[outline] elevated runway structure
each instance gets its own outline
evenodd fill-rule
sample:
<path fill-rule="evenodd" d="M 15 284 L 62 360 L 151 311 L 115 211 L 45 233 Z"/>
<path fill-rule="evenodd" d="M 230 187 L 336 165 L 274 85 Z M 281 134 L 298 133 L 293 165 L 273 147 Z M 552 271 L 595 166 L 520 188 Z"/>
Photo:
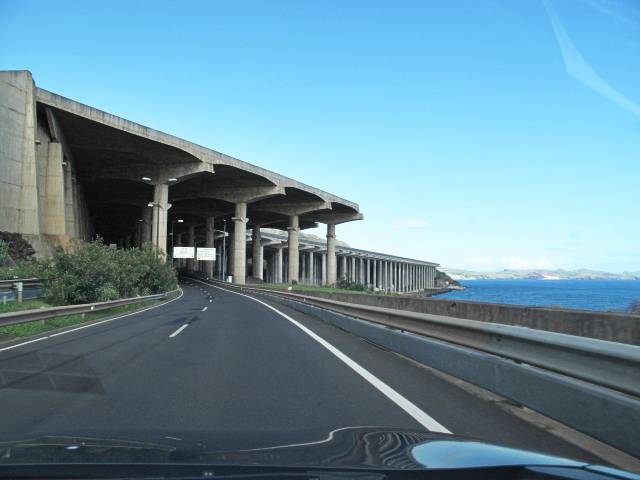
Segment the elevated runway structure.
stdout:
<path fill-rule="evenodd" d="M 336 224 L 363 219 L 356 203 L 229 156 L 99 110 L 37 87 L 29 71 L 3 71 L 0 77 L 0 231 L 21 233 L 34 247 L 39 255 L 46 255 L 57 245 L 66 246 L 74 240 L 89 240 L 99 235 L 107 242 L 124 247 L 139 246 L 149 241 L 163 255 L 177 245 L 217 247 L 217 262 L 188 260 L 185 266 L 190 270 L 201 268 L 211 279 L 220 268 L 235 283 L 244 284 L 248 274 L 259 280 L 294 283 L 301 281 L 333 285 L 341 277 L 383 289 L 407 292 L 432 287 L 435 264 L 394 257 L 386 259 L 372 252 L 336 249 Z M 299 241 L 299 230 L 315 227 L 320 223 L 326 224 L 326 242 L 319 246 Z M 286 239 L 260 235 L 263 228 L 286 231 Z M 247 244 L 251 244 L 251 256 L 247 255 Z"/>

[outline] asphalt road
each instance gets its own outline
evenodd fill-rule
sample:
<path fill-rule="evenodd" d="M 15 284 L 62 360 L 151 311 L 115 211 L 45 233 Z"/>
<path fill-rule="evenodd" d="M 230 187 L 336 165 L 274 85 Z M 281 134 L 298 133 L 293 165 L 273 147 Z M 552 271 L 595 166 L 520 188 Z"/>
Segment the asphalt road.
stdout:
<path fill-rule="evenodd" d="M 597 462 L 594 456 L 474 395 L 411 362 L 342 331 L 279 304 L 269 305 L 222 289 L 186 280 L 182 282 L 184 294 L 170 303 L 120 318 L 54 335 L 44 335 L 44 339 L 8 348 L 0 346 L 0 442 L 58 435 L 145 441 L 180 446 L 198 445 L 207 450 L 243 449 L 315 441 L 326 437 L 331 430 L 352 426 L 376 426 L 447 431 L 493 442 Z"/>

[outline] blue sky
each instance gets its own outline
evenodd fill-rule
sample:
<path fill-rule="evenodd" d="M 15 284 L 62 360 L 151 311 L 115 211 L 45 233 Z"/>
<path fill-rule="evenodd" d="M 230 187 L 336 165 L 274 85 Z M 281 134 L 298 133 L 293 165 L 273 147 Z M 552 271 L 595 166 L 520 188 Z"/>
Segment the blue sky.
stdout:
<path fill-rule="evenodd" d="M 67 2 L 0 0 L 0 69 L 30 69 L 39 86 L 146 125 L 188 139 L 358 202 L 366 220 L 338 226 L 338 236 L 354 246 L 438 262 L 445 266 L 478 269 L 550 267 L 640 271 L 640 3 L 633 0 L 395 1 L 273 1 L 201 2 L 99 1 Z"/>

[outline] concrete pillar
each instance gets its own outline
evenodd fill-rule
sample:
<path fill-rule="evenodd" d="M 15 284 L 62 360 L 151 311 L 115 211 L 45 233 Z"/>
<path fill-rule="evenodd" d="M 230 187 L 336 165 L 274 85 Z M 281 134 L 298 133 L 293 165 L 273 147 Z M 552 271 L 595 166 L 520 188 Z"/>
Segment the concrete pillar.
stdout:
<path fill-rule="evenodd" d="M 315 252 L 311 251 L 308 253 L 309 261 L 308 274 L 309 282 L 312 286 L 316 284 L 315 277 L 315 258 L 314 253 Z"/>
<path fill-rule="evenodd" d="M 158 254 L 164 259 L 166 259 L 167 241 L 167 217 L 169 205 L 168 202 L 168 185 L 166 184 L 154 185 L 154 194 L 152 224 L 152 243 Z"/>
<path fill-rule="evenodd" d="M 282 269 L 283 275 L 283 283 L 288 283 L 288 250 L 286 256 L 284 256 L 284 251 L 283 254 L 283 271 Z"/>
<path fill-rule="evenodd" d="M 323 253 L 322 255 L 321 262 L 321 284 L 324 285 L 330 284 L 327 280 L 327 254 Z M 336 265 L 335 258 L 335 253 L 334 255 L 334 269 Z"/>
<path fill-rule="evenodd" d="M 194 247 L 195 252 L 195 225 L 189 225 L 187 233 L 187 247 Z M 192 274 L 195 270 L 196 263 L 195 254 L 193 259 L 187 259 L 187 271 Z"/>
<path fill-rule="evenodd" d="M 400 266 L 401 270 L 400 269 L 401 275 L 401 283 L 402 291 L 403 293 L 407 291 L 407 264 L 403 262 Z"/>
<path fill-rule="evenodd" d="M 408 264 L 408 291 L 411 292 L 414 290 L 413 283 L 413 272 L 414 274 L 413 268 L 413 264 Z"/>
<path fill-rule="evenodd" d="M 385 259 L 383 262 L 383 268 L 384 272 L 383 276 L 384 286 L 385 291 L 389 291 L 390 287 L 390 280 L 389 276 L 390 268 L 389 262 Z"/>
<path fill-rule="evenodd" d="M 369 286 L 371 282 L 370 281 L 370 263 L 369 258 L 365 258 L 367 259 L 364 259 L 364 285 Z"/>
<path fill-rule="evenodd" d="M 299 256 L 300 260 L 300 283 L 304 283 L 302 284 L 308 283 L 307 274 L 307 267 L 306 269 L 307 261 L 307 257 L 305 254 L 305 252 L 301 252 Z"/>
<path fill-rule="evenodd" d="M 288 283 L 299 282 L 299 241 L 298 237 L 299 229 L 299 219 L 298 215 L 292 215 L 289 217 L 288 238 Z"/>
<path fill-rule="evenodd" d="M 243 285 L 246 281 L 246 238 L 247 206 L 247 202 L 239 202 L 235 204 L 235 214 L 232 218 L 234 225 L 234 231 L 232 239 L 233 268 L 232 272 L 233 278 L 233 283 Z"/>
<path fill-rule="evenodd" d="M 214 239 L 215 229 L 214 224 L 215 218 L 211 216 L 206 217 L 205 232 L 205 248 L 214 248 Z M 214 261 L 205 261 L 205 269 L 204 267 L 205 276 L 210 279 L 214 278 Z"/>
<path fill-rule="evenodd" d="M 49 142 L 48 149 L 44 194 L 44 198 L 42 204 L 42 233 L 61 236 L 66 234 L 65 213 L 65 199 L 64 176 L 62 163 L 63 159 L 62 147 L 60 143 L 56 142 Z"/>
<path fill-rule="evenodd" d="M 326 267 L 326 282 L 323 281 L 323 284 L 332 285 L 336 283 L 337 275 L 337 261 L 335 253 L 335 241 L 336 237 L 335 230 L 335 224 L 327 224 L 327 232 L 326 236 L 327 240 Z"/>
<path fill-rule="evenodd" d="M 279 247 L 281 248 L 276 248 L 275 256 L 274 275 L 274 283 L 283 283 L 283 248 Z"/>
<path fill-rule="evenodd" d="M 341 274 L 346 280 L 347 278 L 347 257 L 344 255 L 342 255 L 341 258 L 341 265 L 342 265 L 341 270 Z"/>
<path fill-rule="evenodd" d="M 397 291 L 397 263 L 392 261 L 390 265 L 391 269 L 391 289 L 394 293 L 395 292 Z"/>
<path fill-rule="evenodd" d="M 252 231 L 252 276 L 257 279 L 263 280 L 263 247 L 261 241 L 261 234 L 259 226 L 255 226 Z"/>
<path fill-rule="evenodd" d="M 141 226 L 142 224 L 142 245 L 146 244 L 151 242 L 152 236 L 153 210 L 153 209 L 146 206 L 142 208 L 141 216 L 142 218 Z"/>
<path fill-rule="evenodd" d="M 373 262 L 372 282 L 374 289 L 377 289 L 378 287 L 378 277 L 377 273 L 378 261 L 374 259 L 372 262 Z"/>

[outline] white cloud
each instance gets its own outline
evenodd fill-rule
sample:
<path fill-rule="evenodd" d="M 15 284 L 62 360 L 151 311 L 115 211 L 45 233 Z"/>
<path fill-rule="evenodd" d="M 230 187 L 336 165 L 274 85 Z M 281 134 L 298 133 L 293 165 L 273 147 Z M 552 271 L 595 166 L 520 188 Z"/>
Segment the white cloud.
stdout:
<path fill-rule="evenodd" d="M 394 228 L 405 229 L 418 229 L 425 228 L 429 226 L 428 222 L 422 219 L 413 218 L 411 219 L 403 219 L 395 220 L 393 223 Z"/>

